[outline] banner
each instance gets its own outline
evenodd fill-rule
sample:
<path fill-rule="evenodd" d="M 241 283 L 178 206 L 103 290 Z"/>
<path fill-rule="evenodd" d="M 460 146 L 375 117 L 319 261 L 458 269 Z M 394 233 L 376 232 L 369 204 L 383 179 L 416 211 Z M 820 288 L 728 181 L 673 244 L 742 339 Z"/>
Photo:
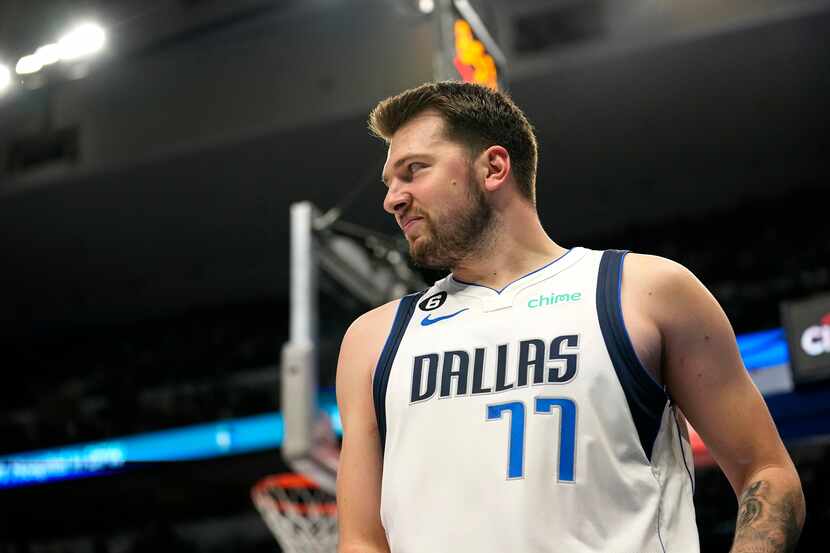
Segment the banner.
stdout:
<path fill-rule="evenodd" d="M 781 310 L 790 353 L 790 363 L 793 374 L 793 380 L 796 386 L 804 384 L 830 380 L 830 294 L 824 294 L 804 300 L 782 303 Z"/>

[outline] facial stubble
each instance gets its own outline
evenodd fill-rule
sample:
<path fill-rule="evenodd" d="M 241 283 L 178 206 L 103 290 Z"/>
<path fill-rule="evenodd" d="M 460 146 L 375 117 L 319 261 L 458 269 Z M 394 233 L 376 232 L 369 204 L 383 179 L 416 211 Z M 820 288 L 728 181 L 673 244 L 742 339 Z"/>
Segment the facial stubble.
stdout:
<path fill-rule="evenodd" d="M 462 262 L 481 257 L 489 251 L 494 233 L 495 214 L 493 208 L 488 202 L 485 194 L 473 179 L 471 169 L 466 185 L 469 202 L 456 209 L 440 213 L 433 217 L 426 214 L 422 214 L 426 232 L 410 243 L 410 254 L 415 264 L 424 268 L 440 270 L 451 270 Z"/>

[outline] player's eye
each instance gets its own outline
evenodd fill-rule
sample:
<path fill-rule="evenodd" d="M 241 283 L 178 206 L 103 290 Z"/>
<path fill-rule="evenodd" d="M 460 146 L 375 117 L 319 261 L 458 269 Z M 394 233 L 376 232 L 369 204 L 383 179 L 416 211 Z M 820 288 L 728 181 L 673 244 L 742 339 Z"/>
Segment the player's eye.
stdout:
<path fill-rule="evenodd" d="M 411 173 L 415 173 L 416 171 L 425 167 L 425 164 L 420 162 L 413 162 L 408 165 L 409 172 Z"/>

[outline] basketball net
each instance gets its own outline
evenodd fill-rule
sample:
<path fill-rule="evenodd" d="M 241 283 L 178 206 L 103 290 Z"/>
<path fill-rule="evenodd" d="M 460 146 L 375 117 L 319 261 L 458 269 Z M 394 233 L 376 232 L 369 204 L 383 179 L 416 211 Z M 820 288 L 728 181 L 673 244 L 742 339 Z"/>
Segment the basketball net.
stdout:
<path fill-rule="evenodd" d="M 251 490 L 251 496 L 255 505 L 284 552 L 289 553 L 335 553 L 337 546 L 337 516 L 335 499 L 333 495 L 321 489 L 310 479 L 302 475 L 289 473 L 269 476 L 260 480 Z"/>

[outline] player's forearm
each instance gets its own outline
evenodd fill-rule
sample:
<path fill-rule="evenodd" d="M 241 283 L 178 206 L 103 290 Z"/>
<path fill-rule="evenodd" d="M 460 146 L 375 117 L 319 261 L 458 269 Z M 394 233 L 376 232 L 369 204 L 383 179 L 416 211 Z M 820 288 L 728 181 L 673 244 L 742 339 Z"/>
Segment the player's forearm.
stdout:
<path fill-rule="evenodd" d="M 754 474 L 745 487 L 740 497 L 735 537 L 731 553 L 794 553 L 804 521 L 805 505 L 799 478 L 790 468 L 770 467 Z"/>

